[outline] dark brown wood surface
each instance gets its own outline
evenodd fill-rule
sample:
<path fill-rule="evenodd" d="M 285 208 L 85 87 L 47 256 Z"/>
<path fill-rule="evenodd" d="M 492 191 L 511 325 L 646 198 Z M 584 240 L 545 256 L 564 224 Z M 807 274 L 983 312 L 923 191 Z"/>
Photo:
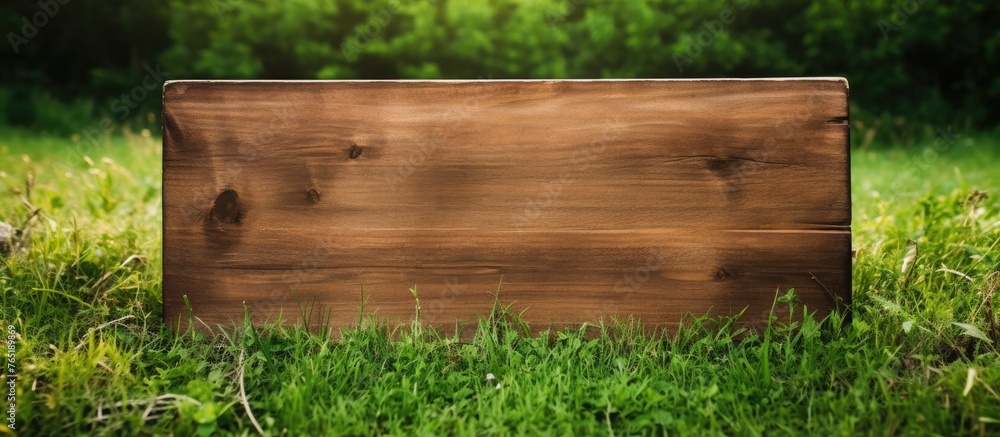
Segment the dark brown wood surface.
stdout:
<path fill-rule="evenodd" d="M 834 78 L 770 80 L 429 81 L 173 81 L 164 88 L 164 315 L 172 327 L 188 324 L 187 296 L 193 315 L 210 326 L 242 321 L 245 302 L 256 322 L 279 318 L 298 323 L 305 305 L 328 313 L 331 325 L 353 324 L 359 311 L 363 282 L 369 311 L 392 323 L 412 321 L 416 307 L 409 288 L 417 286 L 423 322 L 452 327 L 488 313 L 502 277 L 501 301 L 513 304 L 536 329 L 580 324 L 614 316 L 635 316 L 652 326 L 674 326 L 686 313 L 722 315 L 745 312 L 743 324 L 764 323 L 776 294 L 794 288 L 802 304 L 822 314 L 851 299 L 850 215 L 847 81 Z"/>

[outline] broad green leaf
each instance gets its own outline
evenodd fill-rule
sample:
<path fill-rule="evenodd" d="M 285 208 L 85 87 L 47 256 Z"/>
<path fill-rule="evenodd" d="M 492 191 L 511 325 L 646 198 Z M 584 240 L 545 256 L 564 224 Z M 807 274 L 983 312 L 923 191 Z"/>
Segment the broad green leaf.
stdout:
<path fill-rule="evenodd" d="M 953 325 L 957 326 L 963 329 L 965 335 L 979 339 L 989 344 L 992 344 L 992 340 L 988 338 L 986 334 L 977 327 L 973 325 L 964 323 L 953 322 Z"/>

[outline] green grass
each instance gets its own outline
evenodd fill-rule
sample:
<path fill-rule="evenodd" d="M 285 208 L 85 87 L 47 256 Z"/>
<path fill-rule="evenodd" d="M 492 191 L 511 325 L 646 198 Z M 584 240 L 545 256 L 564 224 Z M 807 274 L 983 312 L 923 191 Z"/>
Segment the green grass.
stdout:
<path fill-rule="evenodd" d="M 807 320 L 790 328 L 778 323 L 764 333 L 739 339 L 730 324 L 691 319 L 678 333 L 662 338 L 645 337 L 634 324 L 609 323 L 595 340 L 587 340 L 580 331 L 562 331 L 547 337 L 525 337 L 516 319 L 502 307 L 486 309 L 475 339 L 463 343 L 415 325 L 394 331 L 369 320 L 337 340 L 296 327 L 247 329 L 219 337 L 168 332 L 161 321 L 160 152 L 155 137 L 116 138 L 101 147 L 82 151 L 90 160 L 69 151 L 72 141 L 12 131 L 0 135 L 0 220 L 28 229 L 29 249 L 0 263 L 0 325 L 16 327 L 17 428 L 33 435 L 104 434 L 256 434 L 240 395 L 241 375 L 249 407 L 267 434 L 661 434 L 994 434 L 1000 432 L 1000 363 L 996 289 L 1000 280 L 1000 215 L 995 197 L 970 205 L 967 197 L 977 189 L 1000 194 L 1000 137 L 965 138 L 935 156 L 925 148 L 856 150 L 853 159 L 854 245 L 859 252 L 854 268 L 854 306 L 851 320 L 838 313 L 823 321 Z M 901 269 L 910 240 L 918 248 L 906 274 Z"/>

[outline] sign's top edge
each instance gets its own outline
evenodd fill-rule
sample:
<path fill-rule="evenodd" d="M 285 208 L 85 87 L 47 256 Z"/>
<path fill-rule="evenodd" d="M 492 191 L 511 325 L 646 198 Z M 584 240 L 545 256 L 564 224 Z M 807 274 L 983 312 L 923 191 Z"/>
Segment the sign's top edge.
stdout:
<path fill-rule="evenodd" d="M 611 82 L 750 82 L 758 81 L 763 82 L 793 81 L 806 82 L 840 82 L 848 87 L 848 80 L 843 77 L 775 77 L 771 78 L 639 78 L 617 79 L 356 79 L 334 80 L 247 80 L 187 79 L 166 81 L 167 84 L 218 83 L 229 84 L 252 83 L 457 83 L 549 83 L 570 82 L 575 83 L 598 82 L 606 83 Z"/>

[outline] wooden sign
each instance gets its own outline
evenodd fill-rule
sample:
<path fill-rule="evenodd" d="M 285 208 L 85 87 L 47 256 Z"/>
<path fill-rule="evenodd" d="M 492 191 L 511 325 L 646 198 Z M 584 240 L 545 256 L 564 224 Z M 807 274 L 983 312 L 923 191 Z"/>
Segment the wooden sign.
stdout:
<path fill-rule="evenodd" d="M 310 323 L 351 324 L 357 319 L 364 287 L 366 310 L 391 323 L 407 323 L 415 317 L 415 287 L 423 323 L 452 327 L 488 314 L 500 285 L 500 297 L 537 329 L 569 326 L 617 316 L 638 318 L 650 326 L 674 326 L 686 315 L 743 315 L 743 324 L 765 323 L 777 294 L 793 288 L 801 305 L 822 315 L 851 298 L 851 232 L 847 81 L 839 78 L 725 80 L 255 81 L 172 81 L 164 87 L 164 315 L 171 326 L 187 326 L 190 312 L 207 326 L 241 324 L 246 304 L 255 322 L 279 319 L 299 323 L 306 307 L 313 309 Z"/>

